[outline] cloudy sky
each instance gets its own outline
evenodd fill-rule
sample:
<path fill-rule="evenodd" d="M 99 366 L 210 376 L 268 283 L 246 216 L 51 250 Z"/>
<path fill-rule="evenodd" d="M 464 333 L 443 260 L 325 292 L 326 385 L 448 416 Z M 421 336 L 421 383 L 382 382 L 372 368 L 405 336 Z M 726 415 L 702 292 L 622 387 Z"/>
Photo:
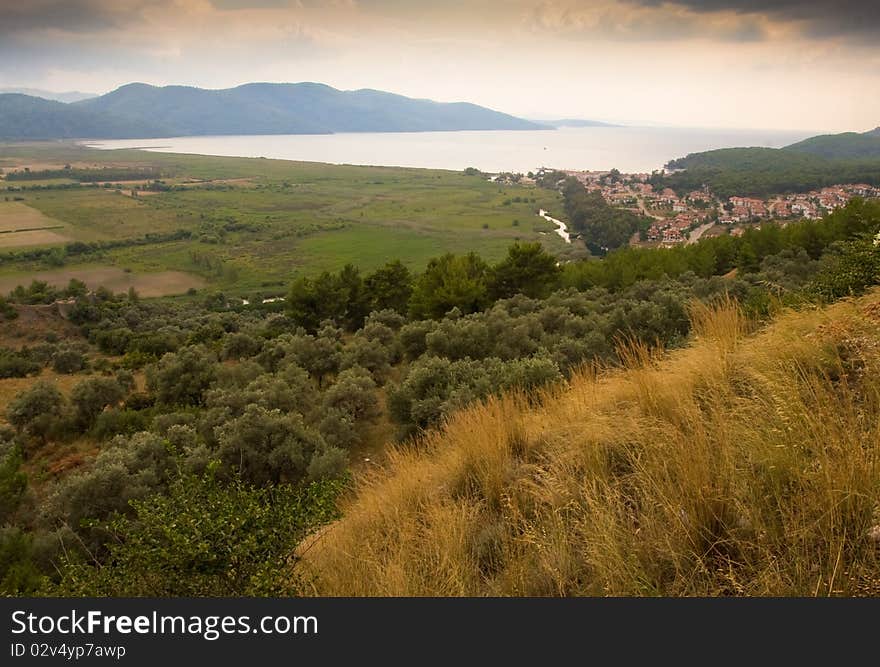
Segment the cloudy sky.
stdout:
<path fill-rule="evenodd" d="M 320 81 L 343 89 L 374 88 L 445 101 L 467 100 L 530 118 L 577 117 L 637 123 L 714 127 L 784 128 L 827 131 L 868 130 L 880 124 L 880 11 L 874 0 L 327 0 L 0 0 L 0 86 L 105 92 L 130 81 L 221 88 L 251 81 Z"/>

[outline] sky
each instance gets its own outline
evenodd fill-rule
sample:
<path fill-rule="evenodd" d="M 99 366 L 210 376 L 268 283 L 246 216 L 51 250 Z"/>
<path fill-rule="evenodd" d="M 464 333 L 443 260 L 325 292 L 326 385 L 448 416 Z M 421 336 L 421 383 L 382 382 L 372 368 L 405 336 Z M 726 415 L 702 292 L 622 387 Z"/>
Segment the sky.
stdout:
<path fill-rule="evenodd" d="M 880 7 L 875 0 L 325 0 L 0 0 L 0 88 L 21 87 L 102 93 L 129 82 L 223 88 L 254 81 L 290 82 L 317 81 L 343 89 L 372 88 L 442 101 L 468 101 L 529 118 L 584 118 L 636 124 L 829 131 L 868 130 L 880 125 Z"/>

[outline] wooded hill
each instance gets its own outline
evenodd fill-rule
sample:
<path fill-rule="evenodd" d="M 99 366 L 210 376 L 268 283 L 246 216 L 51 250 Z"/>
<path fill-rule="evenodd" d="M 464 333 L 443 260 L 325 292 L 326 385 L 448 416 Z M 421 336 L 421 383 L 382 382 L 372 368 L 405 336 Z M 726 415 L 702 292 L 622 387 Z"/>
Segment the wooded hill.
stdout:
<path fill-rule="evenodd" d="M 252 83 L 225 90 L 210 90 L 181 86 L 159 87 L 133 82 L 105 95 L 69 104 L 19 94 L 0 94 L 0 139 L 139 138 L 171 136 L 258 134 L 320 134 L 340 132 L 397 132 L 475 130 L 529 130 L 546 128 L 541 125 L 469 103 L 441 103 L 423 99 L 415 99 L 377 90 L 341 91 L 319 83 L 274 84 L 270 83 Z"/>

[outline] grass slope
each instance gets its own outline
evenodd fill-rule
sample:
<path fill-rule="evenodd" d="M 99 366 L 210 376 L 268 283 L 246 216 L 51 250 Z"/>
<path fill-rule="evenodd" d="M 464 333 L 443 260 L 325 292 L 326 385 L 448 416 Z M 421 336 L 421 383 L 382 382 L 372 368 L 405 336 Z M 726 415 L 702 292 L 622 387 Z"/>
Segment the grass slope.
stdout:
<path fill-rule="evenodd" d="M 749 333 L 750 326 L 733 306 L 693 310 L 696 337 L 691 347 L 656 359 L 639 347 L 630 348 L 628 369 L 600 372 L 586 371 L 546 396 L 542 407 L 530 406 L 514 395 L 455 414 L 444 430 L 392 451 L 387 465 L 360 480 L 341 520 L 301 547 L 306 566 L 315 576 L 318 595 L 540 595 L 880 595 L 880 485 L 880 292 L 866 297 L 821 309 L 783 314 L 765 330 Z"/>

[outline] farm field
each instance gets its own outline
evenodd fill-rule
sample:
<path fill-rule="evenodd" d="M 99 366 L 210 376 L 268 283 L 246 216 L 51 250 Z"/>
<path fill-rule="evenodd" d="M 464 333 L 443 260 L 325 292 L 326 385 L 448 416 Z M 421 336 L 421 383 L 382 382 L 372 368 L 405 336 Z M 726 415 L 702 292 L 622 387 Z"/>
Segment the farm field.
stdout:
<path fill-rule="evenodd" d="M 64 226 L 58 221 L 49 217 L 37 210 L 20 202 L 12 201 L 0 202 L 0 252 L 4 249 L 32 246 L 55 245 L 68 242 L 72 239 L 63 233 Z"/>
<path fill-rule="evenodd" d="M 73 279 L 81 281 L 88 285 L 102 286 L 115 293 L 126 292 L 133 287 L 139 295 L 145 297 L 154 297 L 181 294 L 192 288 L 200 288 L 205 286 L 205 280 L 196 275 L 180 271 L 145 272 L 141 273 L 127 272 L 120 268 L 107 266 L 97 266 L 90 268 L 73 268 L 39 272 L 31 274 L 31 279 L 45 282 L 56 287 L 63 288 Z M 7 276 L 0 274 L 0 293 L 8 293 L 22 282 L 18 273 Z"/>
<path fill-rule="evenodd" d="M 554 227 L 536 215 L 540 207 L 562 216 L 561 201 L 556 193 L 530 186 L 497 184 L 479 175 L 437 170 L 343 166 L 273 160 L 150 153 L 136 150 L 100 151 L 70 143 L 0 144 L 0 167 L 7 174 L 29 168 L 28 178 L 0 182 L 18 201 L 2 203 L 28 213 L 42 230 L 13 240 L 0 232 L 0 292 L 52 271 L 52 281 L 67 276 L 90 281 L 103 280 L 109 289 L 135 287 L 142 296 L 162 296 L 204 286 L 246 295 L 262 291 L 281 293 L 297 276 L 337 270 L 349 262 L 368 272 L 395 258 L 418 272 L 431 258 L 447 252 L 477 252 L 489 259 L 499 259 L 514 240 L 536 240 L 562 258 L 578 251 L 551 232 Z M 153 170 L 159 182 L 126 176 L 118 181 L 80 182 L 75 179 L 98 168 L 119 173 Z M 30 250 L 72 242 L 79 247 L 51 257 Z M 40 179 L 41 170 L 50 176 L 60 170 L 70 174 L 71 179 Z"/>

